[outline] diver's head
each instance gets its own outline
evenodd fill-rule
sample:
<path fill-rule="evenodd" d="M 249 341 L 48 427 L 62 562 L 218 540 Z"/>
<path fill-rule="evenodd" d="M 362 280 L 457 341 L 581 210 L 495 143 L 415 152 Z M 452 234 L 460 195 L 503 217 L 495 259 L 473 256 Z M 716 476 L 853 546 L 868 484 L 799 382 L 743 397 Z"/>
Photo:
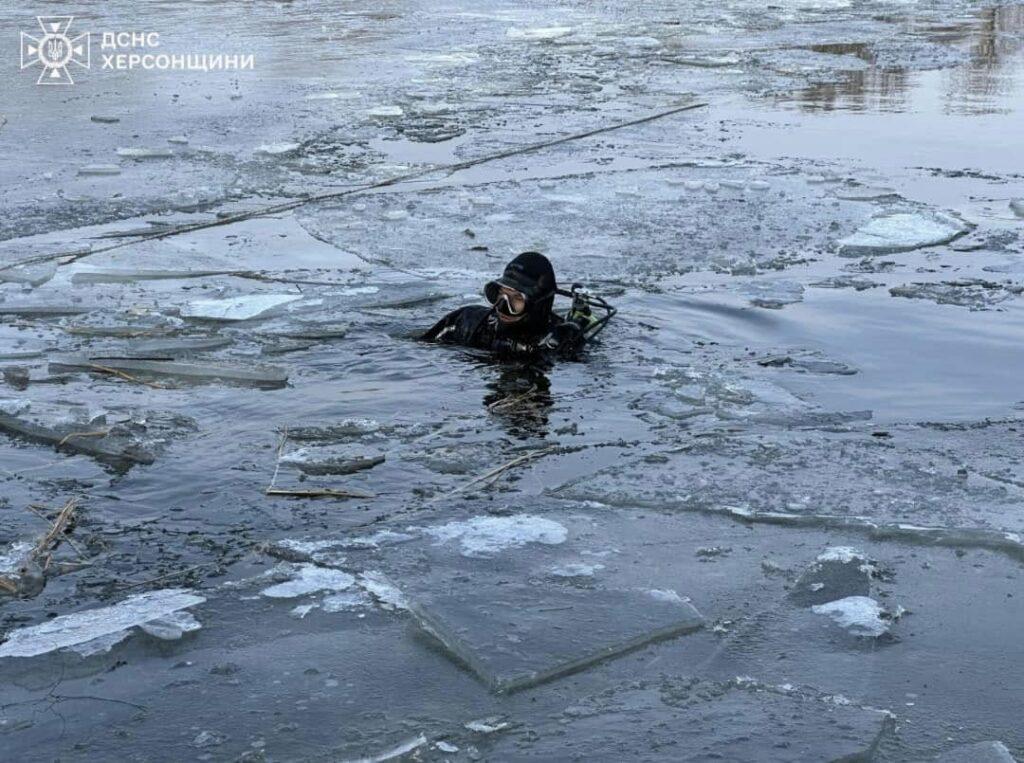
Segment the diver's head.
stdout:
<path fill-rule="evenodd" d="M 484 293 L 489 302 L 493 305 L 502 329 L 510 333 L 524 333 L 545 328 L 553 305 L 557 285 L 553 268 L 549 260 L 539 252 L 522 252 L 505 267 L 502 277 L 485 285 Z"/>

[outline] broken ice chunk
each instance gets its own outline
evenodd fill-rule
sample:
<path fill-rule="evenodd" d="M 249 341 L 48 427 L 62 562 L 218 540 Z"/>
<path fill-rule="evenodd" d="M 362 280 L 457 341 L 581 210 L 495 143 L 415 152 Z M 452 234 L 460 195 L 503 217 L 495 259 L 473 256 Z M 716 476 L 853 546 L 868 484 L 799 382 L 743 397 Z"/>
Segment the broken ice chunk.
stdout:
<path fill-rule="evenodd" d="M 42 356 L 47 352 L 47 348 L 40 345 L 33 345 L 26 346 L 22 345 L 15 349 L 6 349 L 0 350 L 0 360 L 18 360 L 36 358 Z"/>
<path fill-rule="evenodd" d="M 813 606 L 812 611 L 817 614 L 829 615 L 835 623 L 855 636 L 877 638 L 888 632 L 890 623 L 883 617 L 886 613 L 879 603 L 868 596 L 855 595 Z"/>
<path fill-rule="evenodd" d="M 972 311 L 986 310 L 1015 297 L 1024 292 L 1024 287 L 1012 282 L 1001 283 L 973 278 L 967 278 L 941 283 L 913 283 L 891 287 L 888 292 L 895 297 L 930 300 L 937 303 L 966 307 Z"/>
<path fill-rule="evenodd" d="M 96 436 L 82 436 L 82 427 L 73 421 L 59 422 L 51 426 L 21 414 L 11 415 L 0 410 L 0 430 L 27 439 L 52 445 L 59 450 L 86 454 L 103 461 L 121 465 L 132 463 L 151 464 L 154 460 L 154 456 L 128 439 L 105 432 Z"/>
<path fill-rule="evenodd" d="M 1024 197 L 1019 199 L 1013 199 L 1009 202 L 1009 206 L 1011 210 L 1019 217 L 1024 218 Z"/>
<path fill-rule="evenodd" d="M 201 629 L 201 623 L 188 611 L 178 611 L 142 624 L 139 626 L 142 631 L 155 638 L 167 641 L 176 641 L 181 639 L 184 634 Z"/>
<path fill-rule="evenodd" d="M 144 360 L 67 357 L 50 362 L 49 367 L 51 373 L 72 370 L 95 371 L 101 373 L 119 372 L 132 375 L 166 377 L 189 381 L 218 381 L 252 385 L 261 388 L 275 388 L 284 386 L 288 379 L 287 371 L 275 366 L 265 366 L 154 360 Z"/>
<path fill-rule="evenodd" d="M 884 199 L 893 199 L 898 198 L 899 194 L 893 188 L 885 187 L 856 186 L 854 187 L 844 187 L 833 192 L 834 196 L 839 199 L 853 201 L 876 201 Z"/>
<path fill-rule="evenodd" d="M 507 37 L 514 39 L 534 41 L 554 40 L 570 35 L 573 31 L 572 27 L 562 26 L 531 28 L 522 29 L 514 27 L 508 29 L 506 33 Z"/>
<path fill-rule="evenodd" d="M 145 280 L 168 280 L 197 278 L 230 274 L 238 271 L 224 270 L 165 270 L 143 269 L 116 269 L 109 268 L 81 271 L 72 274 L 71 281 L 73 285 L 107 283 L 132 283 Z"/>
<path fill-rule="evenodd" d="M 0 647 L 0 657 L 30 657 L 81 644 L 165 617 L 182 610 L 205 602 L 206 598 L 186 589 L 164 589 L 134 595 L 117 604 L 74 613 L 57 617 L 43 623 L 14 630 Z"/>
<path fill-rule="evenodd" d="M 57 262 L 45 262 L 39 264 L 11 267 L 0 270 L 0 282 L 18 283 L 33 287 L 37 287 L 52 279 L 56 272 Z"/>
<path fill-rule="evenodd" d="M 146 148 L 124 147 L 116 150 L 117 155 L 122 157 L 138 159 L 165 158 L 170 158 L 174 156 L 173 152 L 169 149 L 157 148 Z"/>
<path fill-rule="evenodd" d="M 368 452 L 364 449 L 345 447 L 340 448 L 318 447 L 316 448 L 302 448 L 283 455 L 280 460 L 282 464 L 294 466 L 304 473 L 312 475 L 346 475 L 370 469 L 384 462 L 386 457 L 381 453 Z"/>
<path fill-rule="evenodd" d="M 0 316 L 39 317 L 46 317 L 80 315 L 90 312 L 93 308 L 78 306 L 67 305 L 21 304 L 0 304 Z"/>
<path fill-rule="evenodd" d="M 110 652 L 112 648 L 124 641 L 132 635 L 132 631 L 129 629 L 104 635 L 83 643 L 70 646 L 67 648 L 83 657 L 88 657 L 98 654 Z"/>
<path fill-rule="evenodd" d="M 322 591 L 342 591 L 353 585 L 355 578 L 351 575 L 342 571 L 318 566 L 313 564 L 300 564 L 295 569 L 295 575 L 291 579 L 264 589 L 260 594 L 270 598 L 293 598 Z"/>
<path fill-rule="evenodd" d="M 403 760 L 407 759 L 406 756 L 423 746 L 427 744 L 427 738 L 422 734 L 418 736 L 400 743 L 394 747 L 383 751 L 369 757 L 356 760 L 348 761 L 345 763 L 388 763 L 399 759 Z"/>
<path fill-rule="evenodd" d="M 404 111 L 400 106 L 394 105 L 381 105 L 372 108 L 367 111 L 368 116 L 379 118 L 385 118 L 400 117 L 404 115 Z"/>
<path fill-rule="evenodd" d="M 254 154 L 268 156 L 277 156 L 297 150 L 300 144 L 293 142 L 276 142 L 278 143 L 265 144 L 258 147 L 254 150 Z"/>
<path fill-rule="evenodd" d="M 539 543 L 551 545 L 563 543 L 567 537 L 567 529 L 557 522 L 533 515 L 519 515 L 507 517 L 480 516 L 464 521 L 458 521 L 439 526 L 423 528 L 424 533 L 437 539 L 439 543 L 455 540 L 459 541 L 463 555 L 469 557 L 490 555 L 507 549 L 518 548 L 530 543 Z"/>
<path fill-rule="evenodd" d="M 91 164 L 80 167 L 77 174 L 83 176 L 112 176 L 121 174 L 121 169 L 118 165 L 112 164 Z"/>
<path fill-rule="evenodd" d="M 491 734 L 509 728 L 510 724 L 497 716 L 486 717 L 465 723 L 464 727 L 468 730 L 483 734 Z"/>
<path fill-rule="evenodd" d="M 832 547 L 825 550 L 801 576 L 790 593 L 790 599 L 800 606 L 814 606 L 849 597 L 866 597 L 870 591 L 871 578 L 876 569 L 874 565 L 863 553 L 848 547 Z"/>
<path fill-rule="evenodd" d="M 839 241 L 842 256 L 859 256 L 876 255 L 907 251 L 947 243 L 968 232 L 972 226 L 951 215 L 935 211 L 917 213 L 903 212 L 888 214 L 876 217 L 849 236 Z"/>
<path fill-rule="evenodd" d="M 410 609 L 420 626 L 440 641 L 459 661 L 469 666 L 494 692 L 508 692 L 533 686 L 585 668 L 593 664 L 665 638 L 691 632 L 703 626 L 703 618 L 690 604 L 656 599 L 643 592 L 614 590 L 584 590 L 572 587 L 539 588 L 531 585 L 512 584 L 495 587 L 466 586 L 430 595 L 411 603 Z"/>
<path fill-rule="evenodd" d="M 177 357 L 224 348 L 232 344 L 233 340 L 229 337 L 191 338 L 184 338 L 177 339 L 173 338 L 163 339 L 153 339 L 129 345 L 126 355 L 136 355 L 140 357 L 149 357 L 162 356 Z"/>
<path fill-rule="evenodd" d="M 311 603 L 308 603 L 295 606 L 290 613 L 294 618 L 302 619 L 313 610 L 319 608 L 320 604 L 315 602 Z"/>
<path fill-rule="evenodd" d="M 253 294 L 223 299 L 199 299 L 188 303 L 179 311 L 182 317 L 208 320 L 231 321 L 243 321 L 265 316 L 275 308 L 301 300 L 303 295 L 291 294 Z"/>

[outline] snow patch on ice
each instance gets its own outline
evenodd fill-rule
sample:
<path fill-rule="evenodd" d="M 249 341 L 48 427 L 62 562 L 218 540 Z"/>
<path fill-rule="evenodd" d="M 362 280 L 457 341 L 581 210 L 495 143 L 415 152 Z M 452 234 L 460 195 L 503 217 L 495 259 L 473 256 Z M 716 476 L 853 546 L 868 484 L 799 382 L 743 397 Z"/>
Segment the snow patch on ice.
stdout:
<path fill-rule="evenodd" d="M 296 565 L 295 576 L 291 579 L 264 589 L 261 593 L 264 597 L 275 598 L 293 598 L 322 591 L 341 591 L 347 589 L 355 583 L 355 578 L 351 575 L 342 571 L 318 566 L 313 564 Z"/>
<path fill-rule="evenodd" d="M 879 637 L 888 631 L 888 624 L 882 617 L 885 611 L 880 604 L 870 597 L 862 596 L 852 596 L 812 607 L 813 613 L 828 615 L 839 626 L 858 636 Z"/>
<path fill-rule="evenodd" d="M 453 522 L 437 527 L 427 527 L 422 530 L 442 543 L 451 540 L 459 540 L 463 556 L 469 557 L 490 555 L 504 550 L 522 547 L 529 543 L 540 543 L 550 545 L 562 544 L 566 539 L 568 532 L 564 526 L 551 520 L 531 515 L 519 515 L 508 517 L 478 516 L 465 521 Z"/>

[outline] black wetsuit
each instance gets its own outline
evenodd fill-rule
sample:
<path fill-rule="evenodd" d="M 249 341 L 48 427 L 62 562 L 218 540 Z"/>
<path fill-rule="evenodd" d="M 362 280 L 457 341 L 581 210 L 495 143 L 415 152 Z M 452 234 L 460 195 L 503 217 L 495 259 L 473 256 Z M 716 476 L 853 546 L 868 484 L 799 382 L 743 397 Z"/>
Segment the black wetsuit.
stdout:
<path fill-rule="evenodd" d="M 580 327 L 573 322 L 565 320 L 549 310 L 545 315 L 531 316 L 524 326 L 505 326 L 500 322 L 494 309 L 478 304 L 457 309 L 442 318 L 421 337 L 421 341 L 458 345 L 487 351 L 499 356 L 509 358 L 539 356 L 575 357 L 582 350 L 584 339 Z"/>

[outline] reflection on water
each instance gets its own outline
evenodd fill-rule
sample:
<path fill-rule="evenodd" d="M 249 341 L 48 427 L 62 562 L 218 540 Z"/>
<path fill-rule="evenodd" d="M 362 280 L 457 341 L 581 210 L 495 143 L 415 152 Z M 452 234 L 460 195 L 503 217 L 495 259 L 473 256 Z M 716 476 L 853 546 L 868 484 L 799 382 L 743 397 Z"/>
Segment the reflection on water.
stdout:
<path fill-rule="evenodd" d="M 548 433 L 549 411 L 553 403 L 550 381 L 542 367 L 526 364 L 492 364 L 498 376 L 487 383 L 488 391 L 483 400 L 484 407 L 511 437 L 517 439 L 544 438 Z"/>
<path fill-rule="evenodd" d="M 899 20 L 923 40 L 948 46 L 967 54 L 964 63 L 942 71 L 938 93 L 920 93 L 927 87 L 921 73 L 879 64 L 871 47 L 866 43 L 845 43 L 813 45 L 808 49 L 822 54 L 855 56 L 868 64 L 863 70 L 849 71 L 841 82 L 815 84 L 791 94 L 777 96 L 777 102 L 790 103 L 805 111 L 829 111 L 834 110 L 896 112 L 928 110 L 933 107 L 943 114 L 981 114 L 1008 113 L 1014 111 L 1020 99 L 1024 75 L 1024 4 L 985 8 L 971 18 L 951 23 L 924 22 L 909 18 Z M 937 98 L 938 104 L 926 103 L 932 95 Z"/>

